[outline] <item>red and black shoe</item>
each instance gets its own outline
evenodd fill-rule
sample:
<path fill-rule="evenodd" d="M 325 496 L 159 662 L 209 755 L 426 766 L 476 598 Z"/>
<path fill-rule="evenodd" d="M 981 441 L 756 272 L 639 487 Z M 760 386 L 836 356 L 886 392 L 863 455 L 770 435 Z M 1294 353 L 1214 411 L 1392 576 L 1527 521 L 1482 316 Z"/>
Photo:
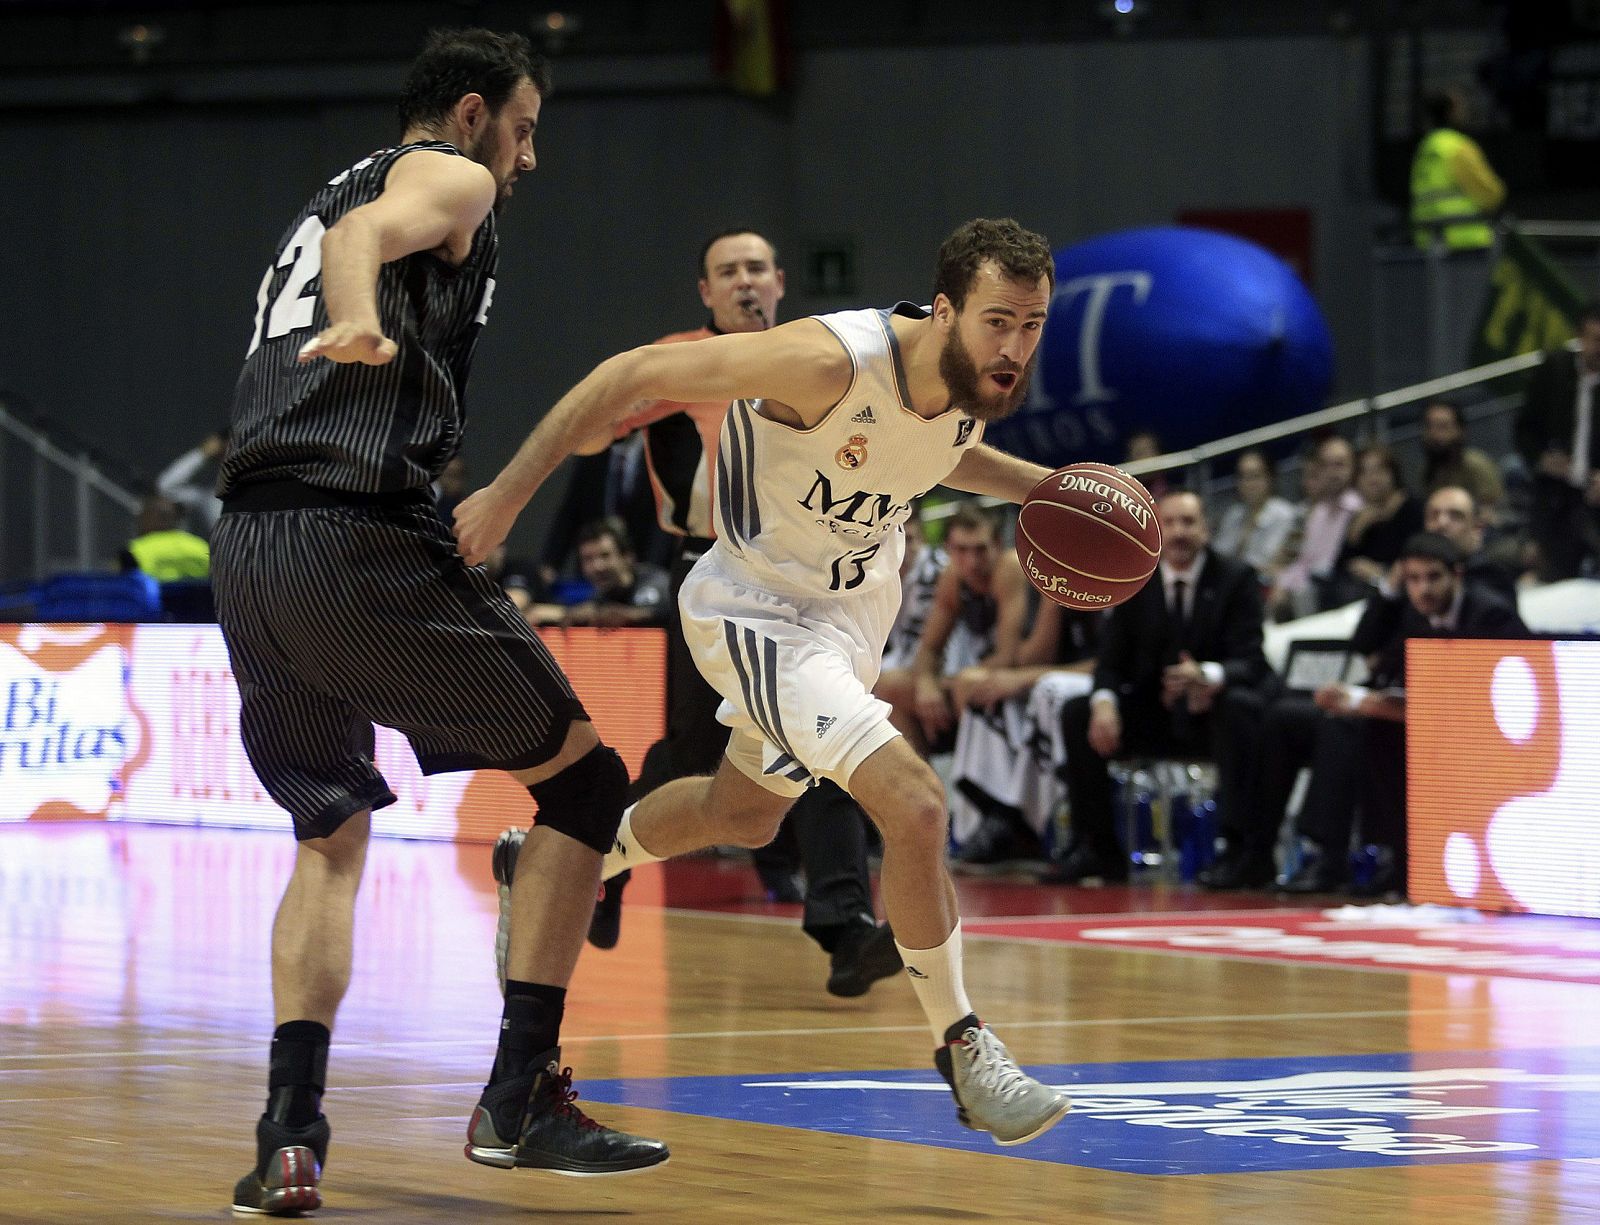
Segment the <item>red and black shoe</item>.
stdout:
<path fill-rule="evenodd" d="M 314 1211 L 322 1205 L 319 1184 L 331 1134 L 327 1119 L 323 1117 L 304 1127 L 292 1128 L 262 1115 L 257 1126 L 258 1166 L 236 1182 L 233 1198 L 233 1212 L 243 1215 L 294 1216 Z"/>
<path fill-rule="evenodd" d="M 603 1176 L 635 1172 L 666 1163 L 670 1153 L 663 1142 L 608 1129 L 587 1116 L 575 1103 L 578 1093 L 572 1089 L 571 1068 L 559 1068 L 560 1048 L 553 1048 L 539 1057 L 534 1071 L 487 1087 L 470 1120 L 465 1155 L 475 1162 L 504 1169 L 521 1168 L 537 1169 L 569 1176 Z"/>

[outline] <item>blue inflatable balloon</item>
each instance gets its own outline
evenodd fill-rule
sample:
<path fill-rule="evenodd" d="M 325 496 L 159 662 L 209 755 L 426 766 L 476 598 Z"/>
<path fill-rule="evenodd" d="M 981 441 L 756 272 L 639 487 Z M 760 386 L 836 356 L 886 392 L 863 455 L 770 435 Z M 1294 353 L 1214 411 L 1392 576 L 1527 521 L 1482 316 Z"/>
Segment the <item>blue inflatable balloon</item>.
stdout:
<path fill-rule="evenodd" d="M 985 438 L 996 446 L 1053 467 L 1084 458 L 1115 462 L 1124 456 L 1128 435 L 1153 429 L 1166 451 L 1182 449 L 1323 407 L 1332 379 L 1332 342 L 1318 306 L 1293 269 L 1265 249 L 1241 238 L 1205 230 L 1160 226 L 1120 232 L 1088 240 L 1055 253 L 1056 287 L 1028 401 L 1012 419 L 989 426 Z"/>

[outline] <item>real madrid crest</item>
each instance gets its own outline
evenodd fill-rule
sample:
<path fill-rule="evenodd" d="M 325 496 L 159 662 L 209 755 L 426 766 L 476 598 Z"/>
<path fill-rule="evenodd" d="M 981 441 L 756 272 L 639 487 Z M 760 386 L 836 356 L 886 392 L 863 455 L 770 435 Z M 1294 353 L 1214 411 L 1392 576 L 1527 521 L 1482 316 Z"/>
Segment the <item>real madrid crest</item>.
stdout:
<path fill-rule="evenodd" d="M 867 437 L 862 434 L 853 434 L 847 443 L 836 452 L 836 461 L 841 468 L 853 471 L 863 466 L 867 459 Z"/>

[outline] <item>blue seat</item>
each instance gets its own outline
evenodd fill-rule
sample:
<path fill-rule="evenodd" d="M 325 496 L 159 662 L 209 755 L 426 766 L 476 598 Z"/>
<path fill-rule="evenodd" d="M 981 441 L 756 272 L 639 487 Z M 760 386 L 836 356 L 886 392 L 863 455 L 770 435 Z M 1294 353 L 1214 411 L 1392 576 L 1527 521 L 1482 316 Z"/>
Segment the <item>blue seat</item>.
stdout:
<path fill-rule="evenodd" d="M 162 620 L 162 611 L 159 584 L 150 576 L 137 571 L 120 574 L 94 573 L 72 573 L 57 575 L 45 581 L 38 589 L 37 611 L 40 620 L 70 622 L 129 622 Z"/>

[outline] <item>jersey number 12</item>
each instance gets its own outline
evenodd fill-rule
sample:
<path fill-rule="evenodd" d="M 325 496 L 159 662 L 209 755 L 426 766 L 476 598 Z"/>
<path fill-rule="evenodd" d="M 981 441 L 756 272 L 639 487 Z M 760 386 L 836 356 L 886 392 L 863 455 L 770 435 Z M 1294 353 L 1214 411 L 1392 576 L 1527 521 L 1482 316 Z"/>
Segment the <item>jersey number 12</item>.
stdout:
<path fill-rule="evenodd" d="M 266 271 L 259 288 L 253 334 L 246 356 L 253 354 L 264 339 L 275 339 L 294 331 L 310 327 L 314 319 L 317 290 L 307 290 L 307 286 L 319 276 L 321 269 L 320 245 L 325 229 L 320 218 L 313 213 L 305 219 L 291 237 L 275 264 Z M 273 277 L 278 270 L 293 265 L 278 293 L 268 307 L 268 294 Z"/>

